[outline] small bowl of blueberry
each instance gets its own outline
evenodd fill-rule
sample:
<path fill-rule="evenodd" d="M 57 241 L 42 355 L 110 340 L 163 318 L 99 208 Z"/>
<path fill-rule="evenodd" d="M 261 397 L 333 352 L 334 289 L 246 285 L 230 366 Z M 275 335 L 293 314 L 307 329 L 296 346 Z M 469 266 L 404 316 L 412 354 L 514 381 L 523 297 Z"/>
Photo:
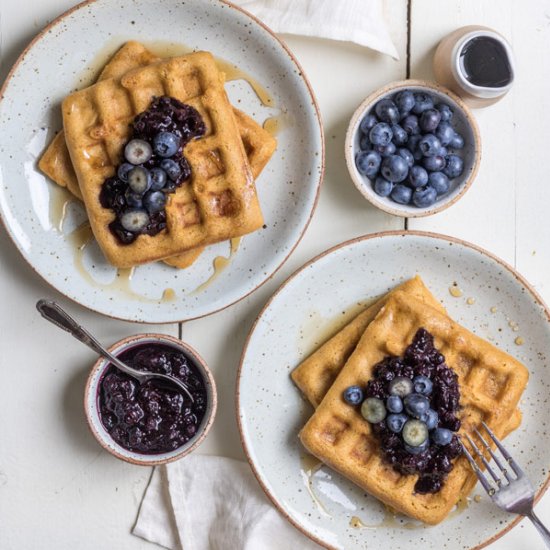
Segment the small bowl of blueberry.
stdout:
<path fill-rule="evenodd" d="M 155 334 L 143 334 L 124 339 L 109 348 L 112 353 L 129 365 L 139 370 L 170 375 L 185 383 L 193 399 L 177 389 L 158 384 L 154 379 L 142 384 L 114 367 L 105 359 L 99 359 L 93 367 L 87 381 L 84 400 L 86 417 L 91 431 L 102 447 L 118 458 L 134 464 L 150 466 L 167 463 L 183 457 L 199 446 L 206 436 L 213 422 L 217 404 L 217 394 L 213 376 L 204 361 L 197 352 L 179 339 L 167 335 Z"/>
<path fill-rule="evenodd" d="M 404 217 L 420 217 L 430 215 L 445 209 L 458 200 L 469 188 L 477 172 L 481 156 L 480 136 L 477 124 L 469 108 L 451 91 L 435 83 L 412 80 L 407 80 L 390 84 L 366 98 L 353 115 L 346 136 L 346 160 L 351 177 L 358 190 L 374 205 L 391 214 Z"/>

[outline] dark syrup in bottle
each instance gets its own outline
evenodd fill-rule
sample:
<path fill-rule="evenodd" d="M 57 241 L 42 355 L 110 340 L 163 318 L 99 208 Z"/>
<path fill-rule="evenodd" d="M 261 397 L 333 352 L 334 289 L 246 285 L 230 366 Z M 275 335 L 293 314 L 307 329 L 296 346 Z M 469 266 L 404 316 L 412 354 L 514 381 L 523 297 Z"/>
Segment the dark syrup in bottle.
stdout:
<path fill-rule="evenodd" d="M 503 44 L 494 38 L 487 36 L 478 36 L 468 41 L 463 47 L 460 54 L 460 66 L 466 79 L 473 85 L 481 87 L 498 88 L 506 86 L 512 81 L 512 70 L 509 58 L 506 50 Z"/>

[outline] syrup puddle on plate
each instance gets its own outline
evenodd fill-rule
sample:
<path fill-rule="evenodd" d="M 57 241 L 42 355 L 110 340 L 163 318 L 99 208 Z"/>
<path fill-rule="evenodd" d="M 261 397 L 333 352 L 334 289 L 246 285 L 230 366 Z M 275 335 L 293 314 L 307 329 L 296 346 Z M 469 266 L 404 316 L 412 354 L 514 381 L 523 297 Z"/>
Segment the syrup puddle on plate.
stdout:
<path fill-rule="evenodd" d="M 77 201 L 73 195 L 65 188 L 56 185 L 50 189 L 49 198 L 49 217 L 51 226 L 59 232 L 63 232 L 63 226 L 68 215 L 68 208 L 72 203 Z"/>
<path fill-rule="evenodd" d="M 216 256 L 213 261 L 213 266 L 214 272 L 207 280 L 196 288 L 191 294 L 197 294 L 208 288 L 219 276 L 222 271 L 230 264 L 232 259 L 239 249 L 242 237 L 237 237 L 230 240 L 230 247 L 229 256 Z"/>
<path fill-rule="evenodd" d="M 151 299 L 136 292 L 132 289 L 131 282 L 136 268 L 118 268 L 114 278 L 111 282 L 107 283 L 98 282 L 89 272 L 84 265 L 84 256 L 86 248 L 91 244 L 94 238 L 89 222 L 85 222 L 67 235 L 68 240 L 75 247 L 74 264 L 76 269 L 89 284 L 96 287 L 115 290 L 125 294 L 129 297 L 148 303 L 171 302 L 175 301 L 177 297 L 175 291 L 170 288 L 164 290 L 160 299 Z"/>
<path fill-rule="evenodd" d="M 304 484 L 313 502 L 321 514 L 331 518 L 331 516 L 315 492 L 313 485 L 313 478 L 316 472 L 323 466 L 322 462 L 312 455 L 308 454 L 300 455 L 301 473 Z"/>

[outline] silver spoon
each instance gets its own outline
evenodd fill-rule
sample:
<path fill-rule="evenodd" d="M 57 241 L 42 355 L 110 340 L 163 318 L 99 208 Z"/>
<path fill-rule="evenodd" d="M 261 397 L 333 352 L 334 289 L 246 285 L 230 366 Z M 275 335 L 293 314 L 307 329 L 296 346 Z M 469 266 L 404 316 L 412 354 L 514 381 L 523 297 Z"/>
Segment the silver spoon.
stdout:
<path fill-rule="evenodd" d="M 193 397 L 185 384 L 174 377 L 168 375 L 148 372 L 135 369 L 127 365 L 109 352 L 89 333 L 65 312 L 56 302 L 48 300 L 42 299 L 37 302 L 36 306 L 41 315 L 46 319 L 69 333 L 77 339 L 108 360 L 121 371 L 136 379 L 141 384 L 151 380 L 155 380 L 165 385 L 175 386 L 186 394 L 191 401 L 194 402 Z"/>

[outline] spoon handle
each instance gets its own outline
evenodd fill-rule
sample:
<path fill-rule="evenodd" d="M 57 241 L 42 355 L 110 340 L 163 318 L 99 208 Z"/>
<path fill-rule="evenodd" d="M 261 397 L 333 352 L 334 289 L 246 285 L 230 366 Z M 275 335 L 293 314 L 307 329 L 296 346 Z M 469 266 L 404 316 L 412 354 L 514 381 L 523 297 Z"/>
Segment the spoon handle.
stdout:
<path fill-rule="evenodd" d="M 42 299 L 37 302 L 36 306 L 41 315 L 46 319 L 62 329 L 68 332 L 77 339 L 85 344 L 101 356 L 110 355 L 93 336 L 89 333 L 62 309 L 56 302 L 49 300 Z"/>

